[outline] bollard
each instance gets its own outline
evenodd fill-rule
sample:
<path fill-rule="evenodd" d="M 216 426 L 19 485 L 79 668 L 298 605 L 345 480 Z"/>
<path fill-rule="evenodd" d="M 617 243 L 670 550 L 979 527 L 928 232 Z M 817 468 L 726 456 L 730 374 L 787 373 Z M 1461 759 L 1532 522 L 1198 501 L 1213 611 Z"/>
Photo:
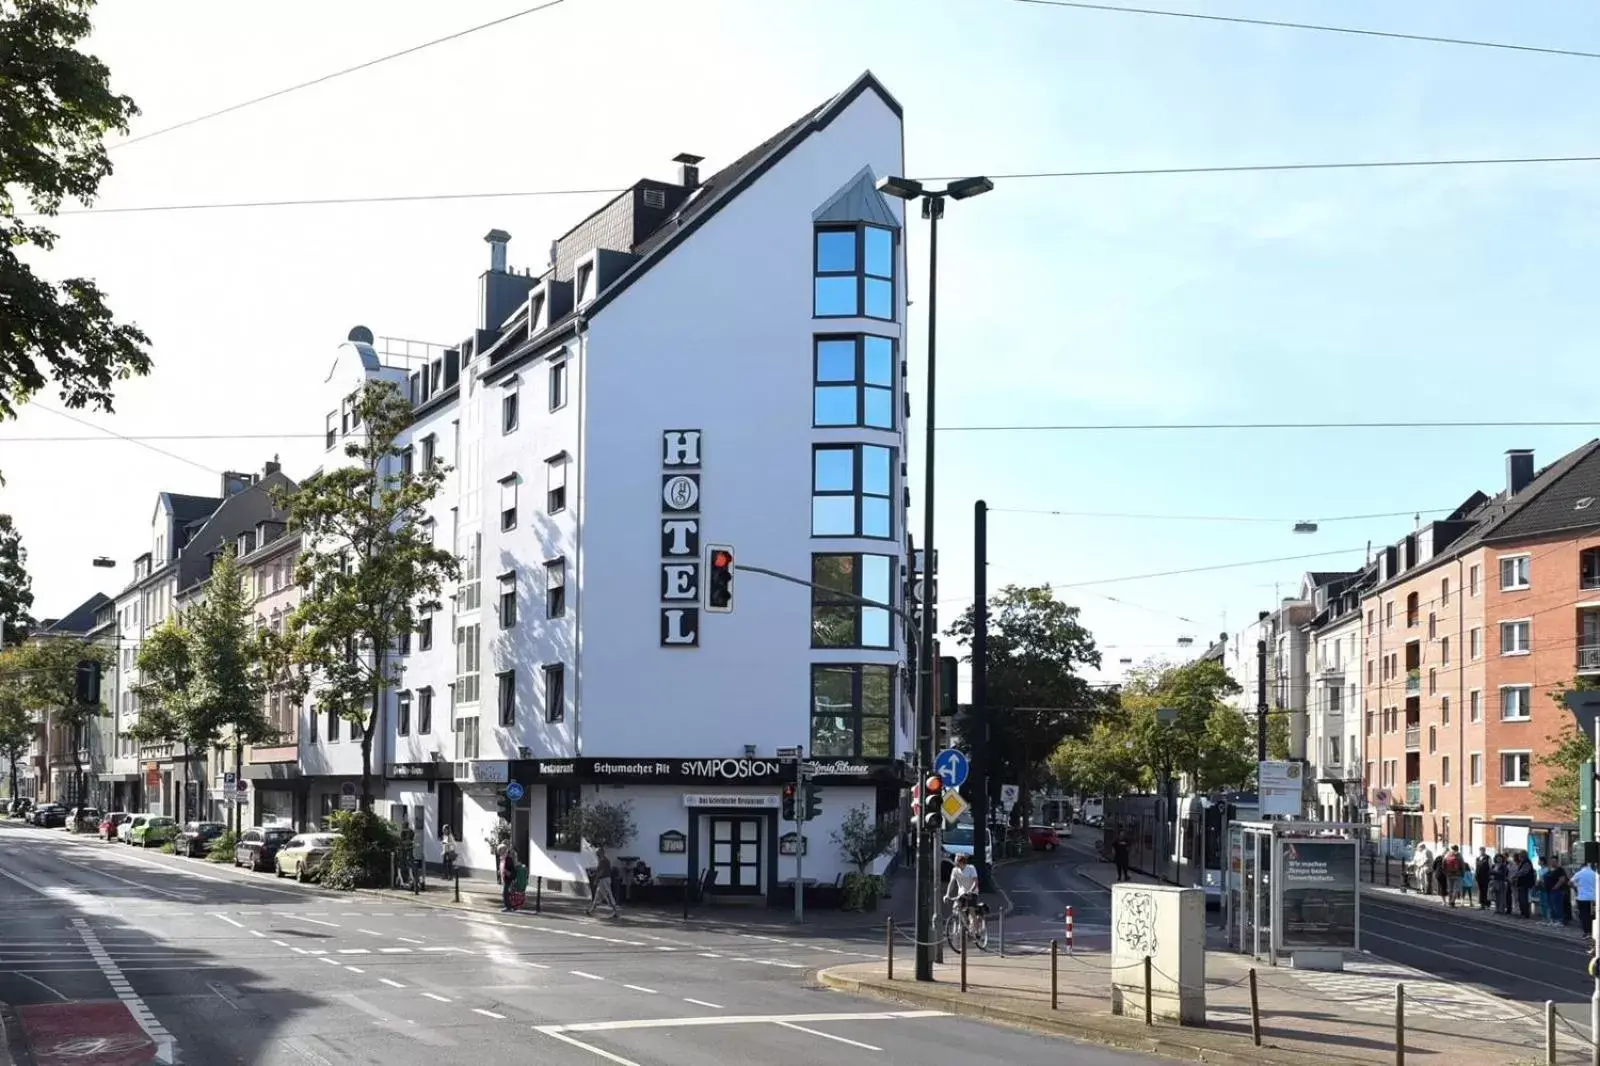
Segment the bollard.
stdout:
<path fill-rule="evenodd" d="M 967 959 L 968 959 L 967 942 L 968 938 L 965 923 L 963 923 L 960 944 L 960 988 L 963 993 L 967 992 L 968 986 Z"/>
<path fill-rule="evenodd" d="M 1143 959 L 1144 982 L 1144 1006 L 1145 1024 L 1149 1026 L 1153 1025 L 1153 1000 L 1152 977 L 1152 958 L 1147 955 Z"/>
<path fill-rule="evenodd" d="M 1404 1066 L 1405 1058 L 1404 1011 L 1405 996 L 1403 983 L 1397 982 L 1395 986 L 1395 1062 L 1396 1066 Z"/>
<path fill-rule="evenodd" d="M 1545 1060 L 1546 1066 L 1556 1066 L 1557 1061 L 1556 1040 L 1556 1013 L 1554 1001 L 1545 1001 Z"/>
<path fill-rule="evenodd" d="M 454 902 L 460 903 L 460 878 L 459 871 L 454 871 L 453 881 L 454 895 Z"/>
<path fill-rule="evenodd" d="M 536 878 L 536 886 L 535 913 L 538 914 L 542 913 L 542 876 Z"/>
<path fill-rule="evenodd" d="M 1261 1047 L 1261 1034 L 1256 969 L 1252 967 L 1248 970 L 1252 1038 L 1255 1046 Z"/>
<path fill-rule="evenodd" d="M 998 953 L 999 957 L 1005 958 L 1005 914 L 1004 909 L 1001 909 L 998 915 L 998 938 L 999 942 Z"/>
<path fill-rule="evenodd" d="M 1072 906 L 1065 907 L 1065 941 L 1067 949 L 1069 953 L 1073 951 L 1074 937 L 1074 911 Z"/>
<path fill-rule="evenodd" d="M 1052 938 L 1050 946 L 1051 968 L 1051 1011 L 1058 1010 L 1059 985 L 1058 974 L 1058 942 Z"/>
<path fill-rule="evenodd" d="M 892 981 L 894 977 L 894 955 L 895 919 L 891 916 L 886 919 L 886 948 L 887 970 L 886 975 L 888 980 Z"/>

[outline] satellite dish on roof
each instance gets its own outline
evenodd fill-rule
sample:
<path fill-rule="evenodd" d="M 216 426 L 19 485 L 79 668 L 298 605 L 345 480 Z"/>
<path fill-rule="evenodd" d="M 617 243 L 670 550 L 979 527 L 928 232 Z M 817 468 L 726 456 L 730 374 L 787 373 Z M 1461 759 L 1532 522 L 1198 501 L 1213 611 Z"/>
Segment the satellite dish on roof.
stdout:
<path fill-rule="evenodd" d="M 374 335 L 366 326 L 358 325 L 351 329 L 347 337 L 347 340 L 354 343 L 361 343 L 371 345 L 374 340 Z"/>

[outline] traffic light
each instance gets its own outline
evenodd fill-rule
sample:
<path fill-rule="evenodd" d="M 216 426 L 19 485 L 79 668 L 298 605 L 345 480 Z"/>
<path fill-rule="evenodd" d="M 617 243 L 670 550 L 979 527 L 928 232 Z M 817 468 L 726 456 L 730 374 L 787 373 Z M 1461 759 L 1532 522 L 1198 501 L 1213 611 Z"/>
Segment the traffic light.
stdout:
<path fill-rule="evenodd" d="M 817 820 L 821 812 L 821 789 L 813 783 L 808 783 L 805 795 L 805 821 Z"/>
<path fill-rule="evenodd" d="M 498 801 L 498 816 L 500 820 L 506 822 L 509 826 L 513 821 L 514 805 L 508 794 L 503 791 L 499 794 Z"/>
<path fill-rule="evenodd" d="M 785 784 L 782 791 L 782 805 L 781 816 L 784 821 L 795 821 L 796 815 L 796 786 L 792 784 Z"/>
<path fill-rule="evenodd" d="M 101 664 L 94 660 L 82 660 L 77 663 L 75 677 L 75 703 L 79 706 L 89 707 L 98 706 L 101 701 Z"/>
<path fill-rule="evenodd" d="M 939 703 L 938 715 L 947 717 L 955 715 L 957 708 L 957 680 L 958 662 L 957 657 L 945 656 L 938 659 L 939 677 L 938 683 Z"/>
<path fill-rule="evenodd" d="M 707 589 L 706 610 L 715 613 L 730 613 L 733 609 L 735 557 L 733 547 L 724 545 L 709 545 L 707 551 Z"/>

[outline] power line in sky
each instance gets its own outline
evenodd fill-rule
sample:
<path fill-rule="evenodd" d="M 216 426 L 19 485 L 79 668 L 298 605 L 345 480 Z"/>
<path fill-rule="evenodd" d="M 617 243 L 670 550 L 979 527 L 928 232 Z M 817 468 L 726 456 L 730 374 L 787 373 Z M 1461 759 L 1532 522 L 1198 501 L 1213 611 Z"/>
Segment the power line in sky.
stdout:
<path fill-rule="evenodd" d="M 1452 508 L 1426 509 L 1327 517 L 1309 516 L 1286 518 L 1255 516 L 1234 516 L 1083 511 L 996 507 L 990 507 L 988 512 L 1038 516 L 1086 518 L 1130 519 L 1141 520 L 1214 522 L 1225 523 L 1253 523 L 1283 525 L 1306 521 L 1322 524 L 1327 523 L 1410 517 L 1429 514 L 1450 513 Z"/>
<path fill-rule="evenodd" d="M 988 176 L 997 181 L 1156 176 L 1215 175 L 1280 172 L 1585 163 L 1600 162 L 1600 155 L 1525 157 L 1482 157 L 1412 160 L 1390 160 L 1271 164 L 992 173 Z M 301 198 L 274 200 L 230 201 L 62 209 L 58 215 L 96 215 L 214 210 L 262 209 L 338 205 L 385 204 L 610 194 L 624 192 L 628 186 L 539 190 Z M 19 213 L 17 217 L 40 217 L 34 213 Z M 923 178 L 927 181 L 948 180 L 940 178 Z"/>
<path fill-rule="evenodd" d="M 1600 59 L 1600 53 L 1580 50 L 1441 36 L 1297 22 L 1082 2 L 1078 0 L 1011 0 L 1032 6 L 1183 19 L 1208 22 L 1327 33 L 1435 44 L 1577 58 Z"/>
<path fill-rule="evenodd" d="M 483 23 L 338 70 L 163 127 L 133 136 L 108 146 L 109 152 L 176 131 L 351 74 L 487 29 L 557 6 L 566 0 L 547 0 L 547 2 Z"/>
<path fill-rule="evenodd" d="M 1073 424 L 1028 425 L 1012 424 L 939 426 L 941 432 L 1102 432 L 1125 431 L 1270 431 L 1305 430 L 1512 428 L 1600 427 L 1600 420 L 1474 420 L 1428 421 L 1395 420 L 1391 421 L 1341 422 L 1139 423 Z"/>
<path fill-rule="evenodd" d="M 123 441 L 197 468 L 206 472 L 220 475 L 222 472 L 186 457 L 159 447 L 139 438 L 125 435 L 97 425 L 87 420 L 61 410 L 53 408 L 32 400 L 28 406 L 95 430 L 104 435 L 103 437 L 89 438 L 94 440 L 111 439 Z"/>

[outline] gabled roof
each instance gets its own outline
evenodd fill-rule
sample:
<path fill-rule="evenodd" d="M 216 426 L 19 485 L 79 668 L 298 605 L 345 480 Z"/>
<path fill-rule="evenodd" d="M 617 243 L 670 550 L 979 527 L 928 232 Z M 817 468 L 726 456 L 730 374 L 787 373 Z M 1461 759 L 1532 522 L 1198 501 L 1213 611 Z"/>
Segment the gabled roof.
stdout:
<path fill-rule="evenodd" d="M 1547 468 L 1521 493 L 1514 497 L 1503 518 L 1482 538 L 1485 542 L 1519 540 L 1600 527 L 1600 439 L 1578 448 Z M 1579 507 L 1583 499 L 1591 502 Z"/>
<path fill-rule="evenodd" d="M 82 637 L 96 628 L 96 617 L 101 608 L 112 602 L 103 592 L 95 594 L 61 618 L 51 621 L 36 632 L 36 635 Z"/>
<path fill-rule="evenodd" d="M 898 230 L 900 223 L 876 187 L 876 178 L 870 166 L 864 166 L 858 174 L 813 213 L 813 223 L 852 223 L 863 222 Z"/>
<path fill-rule="evenodd" d="M 195 521 L 202 521 L 208 518 L 223 502 L 220 497 L 203 497 L 163 491 L 158 496 L 158 508 L 164 500 L 179 526 Z"/>

